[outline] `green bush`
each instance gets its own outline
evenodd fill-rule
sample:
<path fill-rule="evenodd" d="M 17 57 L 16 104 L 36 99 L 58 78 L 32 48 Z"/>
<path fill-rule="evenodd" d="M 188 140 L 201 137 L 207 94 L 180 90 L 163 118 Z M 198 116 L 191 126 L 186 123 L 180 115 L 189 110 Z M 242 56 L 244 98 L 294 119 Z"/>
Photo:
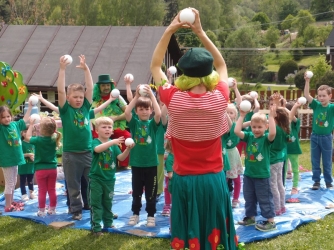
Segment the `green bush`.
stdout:
<path fill-rule="evenodd" d="M 331 87 L 334 87 L 334 72 L 332 71 L 327 71 L 324 75 L 324 76 L 320 78 L 318 82 L 316 84 L 316 88 L 317 90 L 320 85 L 327 85 Z"/>
<path fill-rule="evenodd" d="M 301 60 L 303 55 L 303 51 L 299 50 L 291 50 L 291 52 L 290 52 L 292 55 L 294 60 L 297 61 Z"/>
<path fill-rule="evenodd" d="M 262 71 L 257 78 L 258 81 L 261 82 L 274 82 L 275 80 L 275 76 L 276 72 L 270 71 Z"/>
<path fill-rule="evenodd" d="M 304 90 L 305 83 L 304 74 L 306 70 L 307 69 L 305 69 L 298 71 L 297 74 L 295 74 L 294 82 L 296 87 L 299 89 Z"/>
<path fill-rule="evenodd" d="M 298 65 L 295 61 L 291 60 L 287 60 L 289 61 L 285 61 L 280 67 L 278 73 L 278 81 L 281 83 L 285 83 L 285 77 L 289 74 L 291 73 L 294 74 L 294 72 L 298 70 Z"/>

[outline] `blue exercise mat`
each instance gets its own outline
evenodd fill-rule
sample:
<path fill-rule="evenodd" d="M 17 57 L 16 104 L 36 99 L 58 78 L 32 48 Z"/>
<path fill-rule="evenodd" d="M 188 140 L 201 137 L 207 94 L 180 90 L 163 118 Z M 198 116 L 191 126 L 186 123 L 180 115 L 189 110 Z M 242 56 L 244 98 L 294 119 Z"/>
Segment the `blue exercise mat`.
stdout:
<path fill-rule="evenodd" d="M 275 218 L 277 226 L 277 230 L 268 232 L 263 232 L 256 230 L 254 226 L 250 226 L 246 227 L 237 225 L 237 221 L 244 217 L 244 202 L 242 192 L 240 196 L 240 207 L 234 209 L 234 219 L 236 231 L 239 236 L 239 242 L 247 243 L 266 239 L 290 232 L 301 225 L 321 219 L 326 215 L 334 211 L 334 209 L 326 209 L 325 206 L 334 202 L 334 190 L 328 190 L 322 185 L 320 190 L 314 191 L 310 189 L 313 183 L 311 178 L 312 174 L 309 172 L 301 173 L 301 178 L 299 188 L 301 192 L 293 198 L 298 198 L 301 203 L 286 203 L 287 212 Z M 143 236 L 166 238 L 170 238 L 169 229 L 169 217 L 165 217 L 161 215 L 164 203 L 164 198 L 162 195 L 157 204 L 156 223 L 156 227 L 152 228 L 145 227 L 147 214 L 145 210 L 145 200 L 143 196 L 143 205 L 140 216 L 140 222 L 135 226 L 127 226 L 128 218 L 132 215 L 131 209 L 132 197 L 130 193 L 131 189 L 131 171 L 127 170 L 116 173 L 116 178 L 115 193 L 113 205 L 113 212 L 118 214 L 118 219 L 114 220 L 115 229 L 107 229 L 112 233 L 120 233 Z M 38 210 L 38 204 L 37 199 L 27 201 L 25 205 L 25 210 L 19 212 L 3 213 L 3 216 L 9 216 L 17 218 L 29 219 L 39 223 L 47 225 L 55 221 L 72 221 L 71 215 L 67 213 L 66 198 L 64 194 L 64 186 L 62 182 L 57 182 L 57 195 L 58 202 L 56 211 L 57 215 L 48 215 L 44 217 L 38 217 L 36 214 Z M 83 216 L 81 221 L 74 221 L 74 228 L 90 230 L 90 215 L 89 211 L 83 211 Z M 286 199 L 290 198 L 292 184 L 291 180 L 287 180 L 286 187 Z M 16 189 L 14 195 L 14 200 L 20 200 L 21 196 L 20 189 Z M 4 195 L 0 195 L 0 210 L 4 210 Z M 260 215 L 255 219 L 260 220 L 265 220 Z M 35 192 L 38 193 L 38 189 L 35 185 Z"/>

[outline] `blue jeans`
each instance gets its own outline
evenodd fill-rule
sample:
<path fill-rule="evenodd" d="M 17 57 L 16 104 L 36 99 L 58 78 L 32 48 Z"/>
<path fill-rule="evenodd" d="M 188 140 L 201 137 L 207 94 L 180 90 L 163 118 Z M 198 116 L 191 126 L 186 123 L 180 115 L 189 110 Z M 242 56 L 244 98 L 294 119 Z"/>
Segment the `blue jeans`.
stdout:
<path fill-rule="evenodd" d="M 257 203 L 259 203 L 260 208 L 262 216 L 267 219 L 275 216 L 273 197 L 270 186 L 270 178 L 253 178 L 245 176 L 243 178 L 243 190 L 245 202 L 245 216 L 250 217 L 257 216 Z"/>
<path fill-rule="evenodd" d="M 332 134 L 326 135 L 319 135 L 312 133 L 311 136 L 311 152 L 312 174 L 313 172 L 312 180 L 315 182 L 320 182 L 321 178 L 320 158 L 322 157 L 323 170 L 323 174 L 326 185 L 332 183 L 333 179 L 332 178 Z"/>

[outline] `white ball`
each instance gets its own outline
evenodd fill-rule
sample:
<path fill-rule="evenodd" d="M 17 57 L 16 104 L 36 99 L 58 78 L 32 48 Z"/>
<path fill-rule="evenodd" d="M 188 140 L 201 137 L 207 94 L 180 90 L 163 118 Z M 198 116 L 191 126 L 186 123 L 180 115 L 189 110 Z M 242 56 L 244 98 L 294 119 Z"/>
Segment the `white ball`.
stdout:
<path fill-rule="evenodd" d="M 251 97 L 255 99 L 257 99 L 258 95 L 259 94 L 255 91 L 251 91 L 250 94 Z"/>
<path fill-rule="evenodd" d="M 230 87 L 234 86 L 233 85 L 234 78 L 233 77 L 229 77 L 228 80 L 228 86 Z"/>
<path fill-rule="evenodd" d="M 133 145 L 134 144 L 134 140 L 131 138 L 127 138 L 125 141 L 125 145 L 128 146 Z"/>
<path fill-rule="evenodd" d="M 37 105 L 38 101 L 39 101 L 37 96 L 33 96 L 33 95 L 29 97 L 29 101 L 33 106 Z"/>
<path fill-rule="evenodd" d="M 139 94 L 142 96 L 147 96 L 147 93 L 145 89 L 144 90 L 145 86 L 146 85 L 140 85 L 139 90 Z"/>
<path fill-rule="evenodd" d="M 177 71 L 177 70 L 175 66 L 170 66 L 172 67 L 168 67 L 170 68 L 168 69 L 171 74 L 175 74 Z"/>
<path fill-rule="evenodd" d="M 40 123 L 41 118 L 39 114 L 32 114 L 30 117 L 35 120 L 34 123 L 35 124 Z"/>
<path fill-rule="evenodd" d="M 251 103 L 247 100 L 243 100 L 240 104 L 240 109 L 245 112 L 248 112 L 251 108 Z"/>
<path fill-rule="evenodd" d="M 306 71 L 306 77 L 308 78 L 312 78 L 313 76 L 313 72 L 311 71 Z"/>
<path fill-rule="evenodd" d="M 111 91 L 111 95 L 116 98 L 118 98 L 120 94 L 120 91 L 118 89 L 114 89 Z"/>
<path fill-rule="evenodd" d="M 191 24 L 193 24 L 195 20 L 195 14 L 190 8 L 186 8 L 181 11 L 179 16 L 180 22 L 187 22 Z"/>
<path fill-rule="evenodd" d="M 306 104 L 307 101 L 305 97 L 299 97 L 298 99 L 298 103 L 302 104 L 302 105 Z"/>
<path fill-rule="evenodd" d="M 73 59 L 71 55 L 64 55 L 65 59 L 67 59 L 67 61 L 66 61 L 69 66 L 73 61 Z"/>
<path fill-rule="evenodd" d="M 124 76 L 129 79 L 129 81 L 133 82 L 132 81 L 134 80 L 134 76 L 131 74 L 129 73 Z"/>

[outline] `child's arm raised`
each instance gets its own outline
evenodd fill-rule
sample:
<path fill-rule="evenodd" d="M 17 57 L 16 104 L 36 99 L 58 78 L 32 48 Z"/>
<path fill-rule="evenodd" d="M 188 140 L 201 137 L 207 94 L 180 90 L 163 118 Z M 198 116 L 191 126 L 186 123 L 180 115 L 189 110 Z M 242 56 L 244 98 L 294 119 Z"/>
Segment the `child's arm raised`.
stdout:
<path fill-rule="evenodd" d="M 29 144 L 30 141 L 31 136 L 32 138 L 32 133 L 34 125 L 35 119 L 34 119 L 30 117 L 29 121 L 29 125 L 28 129 L 26 133 L 26 140 Z"/>
<path fill-rule="evenodd" d="M 32 108 L 32 104 L 30 100 L 28 103 L 28 108 L 23 118 L 23 119 L 26 124 L 29 120 Z"/>
<path fill-rule="evenodd" d="M 241 110 L 239 112 L 239 117 L 236 123 L 235 130 L 234 128 L 234 133 L 241 139 L 245 138 L 243 137 L 245 136 L 243 130 L 242 132 L 243 122 L 245 117 L 247 113 Z"/>
<path fill-rule="evenodd" d="M 99 106 L 95 108 L 94 109 L 94 114 L 96 114 L 100 112 L 106 108 L 112 101 L 116 100 L 116 98 L 112 96 L 112 93 L 110 93 L 110 95 L 109 99 Z"/>
<path fill-rule="evenodd" d="M 254 97 L 254 106 L 253 113 L 257 113 L 260 109 L 260 105 L 257 99 L 257 97 Z"/>
<path fill-rule="evenodd" d="M 234 78 L 233 80 L 233 84 L 232 88 L 234 91 L 236 99 L 236 102 L 237 106 L 240 105 L 240 104 L 242 100 L 242 98 L 238 89 L 237 86 L 238 83 L 237 82 Z"/>
<path fill-rule="evenodd" d="M 270 108 L 269 119 L 268 117 L 269 124 L 269 128 L 268 139 L 269 141 L 273 141 L 275 139 L 276 133 L 276 123 L 274 118 L 276 117 L 276 106 L 274 103 Z"/>
<path fill-rule="evenodd" d="M 125 117 L 128 122 L 130 122 L 132 118 L 132 111 L 134 108 L 137 101 L 139 97 L 139 86 L 141 85 L 138 85 L 136 90 L 135 95 L 134 97 L 126 108 L 124 114 L 125 112 Z"/>
<path fill-rule="evenodd" d="M 145 85 L 145 91 L 148 93 L 153 105 L 154 113 L 154 119 L 157 125 L 158 124 L 159 124 L 161 116 L 161 112 L 160 107 L 149 85 Z"/>
<path fill-rule="evenodd" d="M 37 97 L 38 97 L 39 101 L 41 102 L 47 107 L 53 111 L 59 114 L 59 108 L 52 103 L 45 99 L 42 95 L 41 91 L 40 90 L 39 94 L 32 93 L 34 94 L 31 94 Z"/>
<path fill-rule="evenodd" d="M 297 121 L 296 114 L 298 109 L 302 104 L 297 101 L 292 108 L 289 114 L 289 119 L 291 123 L 291 121 L 295 122 Z"/>
<path fill-rule="evenodd" d="M 310 88 L 310 78 L 307 77 L 305 72 L 304 77 L 305 81 L 304 92 L 304 96 L 307 100 L 309 104 L 310 103 L 313 101 L 313 97 L 311 96 L 309 92 Z"/>
<path fill-rule="evenodd" d="M 77 66 L 76 67 L 84 70 L 85 80 L 86 87 L 85 98 L 90 102 L 88 103 L 92 103 L 93 86 L 93 82 L 90 70 L 87 64 L 86 63 L 85 57 L 84 55 L 80 55 L 79 57 L 80 61 L 80 64 Z"/>
<path fill-rule="evenodd" d="M 65 73 L 66 67 L 68 64 L 67 59 L 65 56 L 61 56 L 63 57 L 60 57 L 60 66 L 59 70 L 57 86 L 58 94 L 58 103 L 59 107 L 63 107 L 66 101 L 66 97 L 65 82 Z"/>
<path fill-rule="evenodd" d="M 126 75 L 124 78 L 126 89 L 126 94 L 128 102 L 131 102 L 133 98 L 133 94 L 131 88 L 131 84 L 133 81 L 133 79 Z"/>

